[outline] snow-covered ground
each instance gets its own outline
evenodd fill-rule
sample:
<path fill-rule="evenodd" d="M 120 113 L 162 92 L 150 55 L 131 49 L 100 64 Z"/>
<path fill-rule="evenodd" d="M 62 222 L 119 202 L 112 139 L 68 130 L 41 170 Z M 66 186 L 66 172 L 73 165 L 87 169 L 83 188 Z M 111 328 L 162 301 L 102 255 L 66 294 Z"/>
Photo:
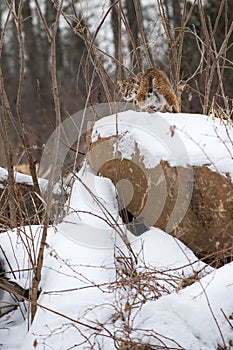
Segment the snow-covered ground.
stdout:
<path fill-rule="evenodd" d="M 124 226 L 118 214 L 117 197 L 116 191 L 110 180 L 96 176 L 88 165 L 84 164 L 73 187 L 70 203 L 70 211 L 61 224 L 49 228 L 45 253 L 38 309 L 34 321 L 30 327 L 28 306 L 26 302 L 20 303 L 21 307 L 8 313 L 0 318 L 0 349 L 6 350 L 55 349 L 99 349 L 103 350 L 126 349 L 144 349 L 139 344 L 151 344 L 156 349 L 208 350 L 233 349 L 233 262 L 216 270 L 199 261 L 192 252 L 184 244 L 157 228 L 152 228 L 138 237 L 133 236 Z M 188 166 L 206 164 L 223 173 L 228 170 L 233 176 L 232 163 L 232 147 L 233 133 L 230 127 L 226 130 L 225 126 L 217 120 L 212 121 L 205 116 L 177 114 L 158 114 L 154 115 L 129 111 L 118 115 L 118 132 L 122 135 L 121 144 L 122 157 L 130 158 L 132 154 L 132 144 L 136 139 L 147 167 L 153 166 L 162 159 Z M 7 276 L 26 289 L 32 278 L 31 264 L 35 262 L 42 230 L 41 226 L 32 226 L 0 234 L 0 245 L 8 260 L 5 266 L 6 270 L 15 271 L 15 279 L 11 273 Z M 97 122 L 93 135 L 93 141 L 99 135 L 108 136 L 114 133 L 115 117 L 108 117 Z M 3 292 L 1 303 L 8 300 L 8 294 Z M 177 157 L 174 147 L 181 151 Z M 151 151 L 155 144 L 156 152 Z M 124 142 L 128 145 L 125 149 Z"/>

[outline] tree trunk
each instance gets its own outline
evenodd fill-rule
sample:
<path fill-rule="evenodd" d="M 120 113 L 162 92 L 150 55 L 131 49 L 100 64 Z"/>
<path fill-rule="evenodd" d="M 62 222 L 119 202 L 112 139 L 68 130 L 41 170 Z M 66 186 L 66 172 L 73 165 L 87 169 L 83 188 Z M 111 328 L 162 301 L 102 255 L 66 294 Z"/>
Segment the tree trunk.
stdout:
<path fill-rule="evenodd" d="M 136 47 L 140 46 L 139 45 L 139 27 L 137 22 L 137 18 L 135 9 L 134 2 L 133 0 L 126 0 L 125 6 L 126 8 L 126 13 L 129 27 L 132 33 L 133 39 Z M 134 66 L 136 62 L 136 59 L 135 54 L 133 51 L 133 47 L 131 39 L 130 39 L 128 43 L 128 48 L 130 53 L 132 64 L 132 66 Z"/>

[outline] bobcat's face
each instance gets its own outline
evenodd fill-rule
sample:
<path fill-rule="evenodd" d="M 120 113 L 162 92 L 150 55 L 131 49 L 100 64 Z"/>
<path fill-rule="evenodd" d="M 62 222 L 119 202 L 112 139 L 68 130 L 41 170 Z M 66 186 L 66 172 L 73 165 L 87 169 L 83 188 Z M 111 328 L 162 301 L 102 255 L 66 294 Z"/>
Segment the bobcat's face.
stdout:
<path fill-rule="evenodd" d="M 127 101 L 133 101 L 139 89 L 140 85 L 140 80 L 136 77 L 130 77 L 125 80 L 121 81 L 118 81 L 118 85 L 120 86 L 120 91 L 122 95 L 122 97 Z"/>

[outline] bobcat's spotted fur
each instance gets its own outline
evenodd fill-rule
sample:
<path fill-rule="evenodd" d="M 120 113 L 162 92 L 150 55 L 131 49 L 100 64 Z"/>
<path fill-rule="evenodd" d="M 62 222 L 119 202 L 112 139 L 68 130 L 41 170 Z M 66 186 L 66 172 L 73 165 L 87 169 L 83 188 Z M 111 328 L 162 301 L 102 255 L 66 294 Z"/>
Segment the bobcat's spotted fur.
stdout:
<path fill-rule="evenodd" d="M 164 72 L 158 69 L 149 69 L 143 74 L 139 77 L 130 77 L 123 81 L 119 81 L 120 90 L 122 95 L 125 100 L 134 102 L 138 105 L 141 110 L 145 110 L 149 112 L 159 111 L 164 112 L 174 112 L 176 113 L 180 111 L 178 100 L 176 95 L 174 91 L 168 78 Z"/>
<path fill-rule="evenodd" d="M 129 102 L 135 100 L 136 95 L 140 87 L 140 79 L 137 77 L 129 76 L 126 80 L 120 81 L 118 81 L 118 85 L 119 83 L 121 93 L 124 99 Z"/>

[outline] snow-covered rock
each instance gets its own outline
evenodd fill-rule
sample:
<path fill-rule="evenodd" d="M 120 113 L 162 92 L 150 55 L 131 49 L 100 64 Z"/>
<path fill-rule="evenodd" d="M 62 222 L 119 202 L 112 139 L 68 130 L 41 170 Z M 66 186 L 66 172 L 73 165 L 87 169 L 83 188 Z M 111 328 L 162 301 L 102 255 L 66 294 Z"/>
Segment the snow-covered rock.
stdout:
<path fill-rule="evenodd" d="M 103 118 L 96 122 L 93 129 L 88 160 L 91 166 L 95 171 L 112 180 L 118 190 L 118 196 L 121 207 L 124 208 L 148 227 L 153 226 L 158 227 L 180 239 L 197 254 L 203 257 L 209 254 L 213 255 L 216 261 L 221 261 L 232 256 L 232 242 L 230 238 L 233 227 L 232 207 L 233 199 L 233 150 L 232 146 L 233 130 L 229 123 L 203 115 L 192 114 L 148 113 L 137 112 L 132 110 Z"/>

